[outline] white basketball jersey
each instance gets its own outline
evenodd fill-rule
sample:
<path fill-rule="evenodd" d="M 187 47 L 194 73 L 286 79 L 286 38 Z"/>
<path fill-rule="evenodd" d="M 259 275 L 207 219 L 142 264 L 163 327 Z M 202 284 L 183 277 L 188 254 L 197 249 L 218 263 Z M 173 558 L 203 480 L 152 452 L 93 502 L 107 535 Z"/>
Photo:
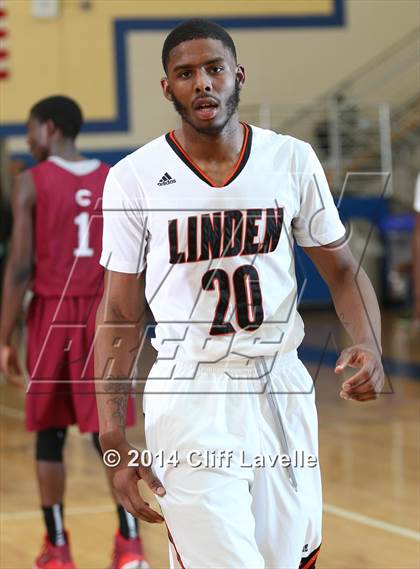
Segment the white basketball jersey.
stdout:
<path fill-rule="evenodd" d="M 231 358 L 281 354 L 297 348 L 304 336 L 303 323 L 296 309 L 297 295 L 293 246 L 295 240 L 304 247 L 325 245 L 342 237 L 345 232 L 332 198 L 322 167 L 310 145 L 294 138 L 244 124 L 244 142 L 236 168 L 221 187 L 217 187 L 190 159 L 177 141 L 173 132 L 154 140 L 125 158 L 111 169 L 105 186 L 103 204 L 104 230 L 101 264 L 109 270 L 135 274 L 146 269 L 146 297 L 157 323 L 156 338 L 152 341 L 160 357 L 180 360 L 215 361 L 225 357 Z"/>

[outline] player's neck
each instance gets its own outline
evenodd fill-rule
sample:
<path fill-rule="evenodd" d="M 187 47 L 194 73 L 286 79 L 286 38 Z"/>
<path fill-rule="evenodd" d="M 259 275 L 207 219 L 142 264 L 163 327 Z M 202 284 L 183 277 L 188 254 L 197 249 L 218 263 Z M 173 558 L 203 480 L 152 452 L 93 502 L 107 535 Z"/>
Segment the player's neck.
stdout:
<path fill-rule="evenodd" d="M 50 147 L 49 156 L 56 156 L 68 161 L 78 161 L 86 159 L 82 156 L 81 156 L 76 147 L 73 140 L 69 139 L 64 139 L 53 142 Z"/>
<path fill-rule="evenodd" d="M 212 161 L 222 161 L 235 160 L 241 149 L 243 142 L 244 130 L 236 115 L 225 127 L 221 133 L 215 134 L 205 134 L 198 132 L 189 124 L 183 121 L 181 128 L 175 131 L 175 136 L 185 151 L 191 159 L 198 162 L 211 160 Z"/>

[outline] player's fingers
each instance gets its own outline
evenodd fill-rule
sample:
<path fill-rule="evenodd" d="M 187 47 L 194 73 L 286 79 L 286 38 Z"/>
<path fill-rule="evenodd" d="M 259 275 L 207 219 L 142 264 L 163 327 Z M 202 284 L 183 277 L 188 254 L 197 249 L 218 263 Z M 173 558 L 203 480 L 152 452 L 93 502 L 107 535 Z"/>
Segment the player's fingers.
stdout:
<path fill-rule="evenodd" d="M 135 510 L 127 496 L 117 493 L 118 503 L 129 513 L 134 517 L 137 517 Z"/>
<path fill-rule="evenodd" d="M 374 392 L 367 392 L 369 393 L 355 394 L 353 395 L 348 399 L 353 400 L 359 402 L 363 402 L 372 401 L 378 399 L 379 395 L 378 393 Z"/>
<path fill-rule="evenodd" d="M 376 370 L 367 381 L 359 385 L 355 388 L 350 390 L 346 390 L 342 389 L 339 396 L 345 399 L 363 400 L 365 399 L 359 399 L 360 397 L 364 398 L 366 396 L 372 396 L 372 399 L 376 399 L 378 397 L 382 390 L 383 385 L 382 374 L 379 370 Z"/>
<path fill-rule="evenodd" d="M 384 372 L 380 360 L 368 360 L 362 367 L 359 372 L 358 372 L 348 379 L 343 382 L 342 389 L 349 392 L 353 390 L 358 389 L 367 382 L 370 382 L 375 388 L 378 393 L 382 390 L 384 383 Z"/>
<path fill-rule="evenodd" d="M 336 363 L 335 369 L 335 373 L 340 373 L 348 366 L 355 367 L 357 360 L 358 355 L 357 350 L 345 349 L 341 353 Z"/>
<path fill-rule="evenodd" d="M 349 378 L 342 383 L 342 389 L 346 391 L 350 391 L 362 385 L 368 381 L 374 375 L 375 369 L 370 365 L 365 365 L 357 372 Z"/>
<path fill-rule="evenodd" d="M 368 393 L 374 393 L 376 392 L 374 384 L 370 380 L 349 391 L 345 391 L 349 397 L 351 397 Z"/>
<path fill-rule="evenodd" d="M 359 400 L 360 397 L 371 396 L 375 398 L 380 394 L 370 385 L 366 384 L 357 390 L 349 392 L 342 390 L 340 393 L 340 397 L 346 400 Z"/>
<path fill-rule="evenodd" d="M 9 384 L 22 388 L 24 387 L 24 379 L 22 371 L 17 354 L 13 348 L 9 346 L 4 346 L 0 351 L 0 368 Z"/>
<path fill-rule="evenodd" d="M 20 375 L 22 374 L 22 370 L 20 364 L 19 365 L 19 360 L 16 354 L 15 353 L 11 359 L 11 366 L 13 369 L 13 373 Z"/>
<path fill-rule="evenodd" d="M 136 507 L 131 499 L 127 488 L 123 489 L 125 490 L 120 491 L 116 491 L 116 496 L 119 504 L 123 506 L 125 510 L 135 517 L 140 517 L 139 513 Z M 150 520 L 145 520 L 148 521 Z"/>
<path fill-rule="evenodd" d="M 354 394 L 359 394 L 372 392 L 379 393 L 381 390 L 381 383 L 379 379 L 379 373 L 375 372 L 371 374 L 368 380 L 357 385 L 348 390 L 344 390 L 351 396 Z"/>
<path fill-rule="evenodd" d="M 1 369 L 6 375 L 10 375 L 14 373 L 16 357 L 12 347 L 8 346 L 3 346 L 1 352 Z"/>
<path fill-rule="evenodd" d="M 146 483 L 153 492 L 159 496 L 163 496 L 167 493 L 163 486 L 159 479 L 155 476 L 151 468 L 149 467 L 142 466 L 138 468 L 138 474 Z"/>
<path fill-rule="evenodd" d="M 150 523 L 161 523 L 165 520 L 161 515 L 150 507 L 149 503 L 145 502 L 141 497 L 137 489 L 135 491 L 131 491 L 128 497 L 130 501 L 133 512 L 134 511 L 133 515 L 142 519 Z"/>
<path fill-rule="evenodd" d="M 137 509 L 138 513 L 137 517 L 139 517 L 144 520 L 149 522 L 150 523 L 162 523 L 164 522 L 164 518 L 157 512 L 150 507 L 148 503 L 144 502 L 144 504 L 141 508 Z"/>
<path fill-rule="evenodd" d="M 362 393 L 354 393 L 350 394 L 344 391 L 340 391 L 340 397 L 346 400 L 351 401 L 351 400 L 356 401 L 360 401 L 373 400 L 378 398 L 380 394 L 373 390 L 374 391 L 370 390 L 369 391 Z"/>
<path fill-rule="evenodd" d="M 150 510 L 150 508 L 144 507 L 136 507 L 128 497 L 124 497 L 119 496 L 119 502 L 124 508 L 128 512 L 135 518 L 140 518 L 144 521 L 151 523 L 155 523 L 159 522 L 153 514 L 153 510 Z"/>
<path fill-rule="evenodd" d="M 377 394 L 381 393 L 383 386 L 383 375 L 381 371 L 375 369 L 369 378 L 369 380 L 353 388 L 348 392 L 351 396 L 354 394 L 360 394 L 372 392 Z"/>
<path fill-rule="evenodd" d="M 9 369 L 10 384 L 11 383 L 22 389 L 24 385 L 24 380 L 22 372 L 17 355 L 13 352 L 10 358 Z"/>
<path fill-rule="evenodd" d="M 139 517 L 151 523 L 160 523 L 164 521 L 162 516 L 150 507 L 149 504 L 144 501 L 139 492 L 138 485 L 138 473 L 132 472 L 132 477 L 126 479 L 121 489 L 130 503 L 131 510 L 130 511 L 135 517 Z"/>

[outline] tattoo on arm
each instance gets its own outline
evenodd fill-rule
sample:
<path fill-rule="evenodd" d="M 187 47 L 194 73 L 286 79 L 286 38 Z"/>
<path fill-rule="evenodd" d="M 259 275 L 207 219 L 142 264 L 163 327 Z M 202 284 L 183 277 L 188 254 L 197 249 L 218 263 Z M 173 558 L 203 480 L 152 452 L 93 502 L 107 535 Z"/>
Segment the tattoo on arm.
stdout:
<path fill-rule="evenodd" d="M 126 422 L 127 400 L 127 396 L 123 397 L 116 397 L 108 401 L 115 406 L 115 410 L 112 416 L 117 419 L 118 423 L 118 427 L 125 430 Z"/>
<path fill-rule="evenodd" d="M 112 406 L 112 417 L 117 419 L 118 427 L 124 431 L 126 424 L 126 416 L 128 400 L 128 397 L 131 390 L 131 381 L 125 378 L 119 380 L 114 377 L 109 377 L 104 383 L 104 392 L 111 394 L 115 396 L 107 400 L 107 405 Z"/>

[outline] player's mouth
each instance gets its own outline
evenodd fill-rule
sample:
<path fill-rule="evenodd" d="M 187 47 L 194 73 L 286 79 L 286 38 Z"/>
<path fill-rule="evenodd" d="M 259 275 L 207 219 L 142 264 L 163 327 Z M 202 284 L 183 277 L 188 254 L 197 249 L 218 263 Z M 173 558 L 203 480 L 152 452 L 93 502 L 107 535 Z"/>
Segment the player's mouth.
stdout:
<path fill-rule="evenodd" d="M 219 105 L 215 99 L 211 98 L 203 97 L 198 99 L 194 103 L 193 108 L 195 112 L 201 120 L 210 120 L 214 118 L 217 112 Z"/>

